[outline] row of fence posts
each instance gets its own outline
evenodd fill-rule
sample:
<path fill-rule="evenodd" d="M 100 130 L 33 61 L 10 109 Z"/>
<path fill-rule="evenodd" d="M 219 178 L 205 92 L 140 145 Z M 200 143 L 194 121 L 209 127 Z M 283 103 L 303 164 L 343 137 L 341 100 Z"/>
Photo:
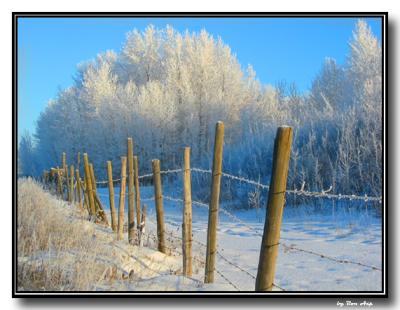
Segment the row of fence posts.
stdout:
<path fill-rule="evenodd" d="M 272 171 L 267 206 L 267 210 L 261 247 L 255 287 L 255 291 L 271 291 L 273 287 L 280 235 L 280 230 L 282 219 L 292 139 L 292 128 L 284 126 L 278 128 L 275 140 Z M 111 218 L 111 228 L 117 235 L 117 240 L 122 240 L 124 235 L 124 219 L 127 171 L 128 169 L 128 242 L 133 245 L 137 234 L 137 245 L 142 244 L 147 206 L 144 204 L 140 210 L 140 195 L 138 165 L 138 157 L 133 155 L 133 138 L 127 138 L 127 156 L 121 156 L 121 172 L 118 215 L 115 205 L 115 197 L 113 181 L 112 162 L 108 160 L 106 165 L 108 180 L 109 199 Z M 57 194 L 70 202 L 76 201 L 81 209 L 85 208 L 88 212 L 91 219 L 109 226 L 106 214 L 98 196 L 93 165 L 89 160 L 87 153 L 83 153 L 84 173 L 84 179 L 82 183 L 79 170 L 80 166 L 80 152 L 77 157 L 77 170 L 71 164 L 69 172 L 64 152 L 62 158 L 62 168 L 53 168 L 49 171 L 44 171 L 44 181 L 55 180 L 57 185 Z M 217 233 L 224 137 L 224 122 L 217 122 L 216 126 L 214 150 L 212 169 L 211 196 L 209 206 L 205 271 L 204 283 L 213 283 L 216 262 L 217 244 Z M 183 274 L 187 276 L 192 276 L 192 244 L 193 240 L 192 229 L 192 208 L 190 154 L 190 147 L 185 147 L 183 154 L 183 209 L 182 240 Z M 157 247 L 160 252 L 167 253 L 164 234 L 165 230 L 163 200 L 160 166 L 160 161 L 155 158 L 152 162 L 153 181 L 157 224 Z M 64 195 L 64 178 L 67 191 Z"/>

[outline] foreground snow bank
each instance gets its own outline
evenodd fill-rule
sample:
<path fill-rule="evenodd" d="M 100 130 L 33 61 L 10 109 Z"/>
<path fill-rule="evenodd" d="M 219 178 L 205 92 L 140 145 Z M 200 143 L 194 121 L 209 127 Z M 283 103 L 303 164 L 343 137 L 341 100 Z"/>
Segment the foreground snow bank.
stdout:
<path fill-rule="evenodd" d="M 20 179 L 18 185 L 18 290 L 69 291 L 85 290 L 102 291 L 171 291 L 182 290 L 189 291 L 206 289 L 201 281 L 181 276 L 181 257 L 172 255 L 166 255 L 150 248 L 133 246 L 128 244 L 127 240 L 117 241 L 111 229 L 87 221 L 87 214 L 81 211 L 74 205 L 68 204 L 55 198 L 43 190 L 40 185 L 31 179 Z M 219 285 L 207 286 L 207 290 L 223 290 L 228 288 L 223 284 Z M 149 234 L 145 244 L 149 246 L 154 245 L 154 240 Z"/>

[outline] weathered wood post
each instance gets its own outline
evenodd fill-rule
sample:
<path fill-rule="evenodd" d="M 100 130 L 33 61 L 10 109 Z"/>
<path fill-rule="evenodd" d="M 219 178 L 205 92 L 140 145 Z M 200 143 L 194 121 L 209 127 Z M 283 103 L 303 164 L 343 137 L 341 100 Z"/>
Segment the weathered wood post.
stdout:
<path fill-rule="evenodd" d="M 134 241 L 135 237 L 135 221 L 134 200 L 134 174 L 133 169 L 134 171 L 133 148 L 133 143 L 132 138 L 127 138 L 127 146 L 128 168 L 128 241 L 131 245 Z"/>
<path fill-rule="evenodd" d="M 292 140 L 292 127 L 279 127 L 276 135 L 274 149 L 273 163 L 267 207 L 267 211 L 262 241 L 257 275 L 255 289 L 257 291 L 271 291 L 273 287 L 280 235 L 280 230 L 285 199 L 285 195 L 290 156 L 290 152 Z"/>
<path fill-rule="evenodd" d="M 114 192 L 113 180 L 112 171 L 112 163 L 111 161 L 107 161 L 107 169 L 108 179 L 109 199 L 111 215 L 111 223 L 112 229 L 115 233 L 117 230 L 117 221 L 115 205 Z"/>
<path fill-rule="evenodd" d="M 83 203 L 84 207 L 88 212 L 89 216 L 91 213 L 91 211 L 89 201 L 88 195 L 86 187 L 87 181 L 85 175 L 82 182 L 81 181 L 81 186 L 83 193 Z"/>
<path fill-rule="evenodd" d="M 70 187 L 69 194 L 70 192 L 69 197 L 69 201 L 71 204 L 74 199 L 73 195 L 74 191 L 74 167 L 72 164 L 70 167 Z"/>
<path fill-rule="evenodd" d="M 220 188 L 222 169 L 223 142 L 224 138 L 224 124 L 220 120 L 216 125 L 213 164 L 212 173 L 211 196 L 209 208 L 208 228 L 207 237 L 207 250 L 206 254 L 205 277 L 204 283 L 214 283 L 215 258 L 217 249 L 217 240 L 216 235 L 217 231 L 219 202 Z"/>
<path fill-rule="evenodd" d="M 65 179 L 66 195 L 66 199 L 64 200 L 70 201 L 71 193 L 70 194 L 70 190 L 69 186 L 70 188 L 69 174 L 68 163 L 65 167 Z"/>
<path fill-rule="evenodd" d="M 122 240 L 123 238 L 124 218 L 125 199 L 126 183 L 126 164 L 127 158 L 125 157 L 121 157 L 121 185 L 120 189 L 119 206 L 118 228 L 117 240 Z"/>
<path fill-rule="evenodd" d="M 64 170 L 64 174 L 66 170 L 66 154 L 64 151 L 62 154 L 62 169 Z"/>
<path fill-rule="evenodd" d="M 65 178 L 66 190 L 66 200 L 68 201 L 70 200 L 69 187 L 68 169 L 68 167 L 66 159 L 66 154 L 64 151 L 62 154 L 62 161 L 63 177 Z"/>
<path fill-rule="evenodd" d="M 182 246 L 183 260 L 183 274 L 187 276 L 192 276 L 192 210 L 191 187 L 191 182 L 190 159 L 190 147 L 185 147 L 184 152 L 184 160 L 183 183 L 184 196 L 183 217 L 183 221 L 182 238 L 183 242 Z"/>
<path fill-rule="evenodd" d="M 140 220 L 140 192 L 139 181 L 138 162 L 138 157 L 136 156 L 134 156 L 134 178 L 135 196 L 136 216 L 137 226 L 139 227 L 141 221 Z"/>
<path fill-rule="evenodd" d="M 138 231 L 139 239 L 139 246 L 143 246 L 143 236 L 145 232 L 145 227 L 146 215 L 147 205 L 145 204 L 144 203 L 141 214 L 141 219 Z"/>
<path fill-rule="evenodd" d="M 94 172 L 94 168 L 93 163 L 90 163 L 89 165 L 90 171 L 90 175 L 92 184 L 92 188 L 94 193 L 97 193 L 97 187 L 96 180 Z"/>
<path fill-rule="evenodd" d="M 164 215 L 163 204 L 162 189 L 160 171 L 160 162 L 157 158 L 152 161 L 153 176 L 154 190 L 156 208 L 157 226 L 158 248 L 158 250 L 163 253 L 167 253 L 166 252 L 164 233 Z"/>
<path fill-rule="evenodd" d="M 79 169 L 76 169 L 76 181 L 77 185 L 76 188 L 77 198 L 80 210 L 83 210 L 82 202 L 81 189 L 81 181 Z"/>
<path fill-rule="evenodd" d="M 96 211 L 95 206 L 94 195 L 92 185 L 90 169 L 88 157 L 87 153 L 83 153 L 84 164 L 85 174 L 86 186 L 86 190 L 88 197 L 88 202 L 90 210 L 90 215 L 95 221 L 96 217 Z"/>

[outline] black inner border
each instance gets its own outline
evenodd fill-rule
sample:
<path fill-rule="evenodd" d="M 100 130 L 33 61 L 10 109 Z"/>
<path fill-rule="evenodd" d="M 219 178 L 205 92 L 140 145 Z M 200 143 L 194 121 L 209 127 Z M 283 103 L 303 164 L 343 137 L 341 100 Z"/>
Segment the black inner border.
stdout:
<path fill-rule="evenodd" d="M 12 297 L 37 297 L 41 298 L 64 297 L 143 297 L 147 298 L 152 297 L 215 297 L 255 298 L 288 297 L 302 298 L 319 297 L 337 298 L 342 297 L 363 298 L 388 298 L 388 251 L 387 247 L 388 237 L 387 217 L 388 211 L 387 205 L 388 189 L 387 183 L 388 177 L 386 172 L 388 159 L 387 146 L 388 126 L 387 122 L 388 74 L 387 68 L 388 52 L 388 12 L 382 12 L 276 12 L 272 13 L 254 12 L 195 12 L 139 12 L 119 12 L 99 13 L 91 12 L 12 12 L 12 19 L 12 130 L 12 181 L 12 199 L 13 203 L 12 220 Z M 308 291 L 270 292 L 266 293 L 245 291 L 233 292 L 222 291 L 204 292 L 194 292 L 190 291 L 170 292 L 149 291 L 143 292 L 131 292 L 127 291 L 109 292 L 80 291 L 76 292 L 42 291 L 19 292 L 16 285 L 17 269 L 17 235 L 16 231 L 17 225 L 17 147 L 18 95 L 17 84 L 18 60 L 17 54 L 18 48 L 18 18 L 340 18 L 355 18 L 380 17 L 382 25 L 382 88 L 383 92 L 382 101 L 383 129 L 382 133 L 383 151 L 382 191 L 383 203 L 382 230 L 382 257 L 383 261 L 382 282 L 382 290 L 377 292 L 363 291 L 334 291 L 330 292 Z"/>

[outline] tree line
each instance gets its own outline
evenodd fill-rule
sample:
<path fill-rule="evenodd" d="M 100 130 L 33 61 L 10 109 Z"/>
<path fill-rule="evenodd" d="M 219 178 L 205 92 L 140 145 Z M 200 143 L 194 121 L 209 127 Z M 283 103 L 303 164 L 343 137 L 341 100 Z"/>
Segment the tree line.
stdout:
<path fill-rule="evenodd" d="M 42 170 L 59 164 L 62 152 L 75 156 L 77 152 L 87 152 L 95 166 L 97 178 L 106 179 L 105 161 L 114 160 L 117 174 L 121 155 L 126 152 L 126 137 L 132 137 L 135 142 L 135 153 L 139 156 L 140 172 L 150 172 L 152 158 L 160 158 L 162 168 L 176 168 L 182 166 L 184 146 L 192 146 L 192 166 L 209 168 L 211 161 L 215 124 L 219 119 L 225 122 L 226 130 L 223 171 L 268 183 L 270 177 L 274 134 L 278 126 L 287 125 L 294 127 L 294 136 L 288 184 L 288 188 L 304 188 L 308 190 L 319 191 L 333 185 L 333 192 L 381 195 L 382 176 L 382 55 L 380 43 L 364 20 L 358 20 L 349 43 L 349 52 L 345 64 L 338 64 L 333 58 L 327 58 L 308 92 L 300 94 L 295 86 L 281 82 L 274 86 L 261 84 L 251 66 L 243 69 L 229 47 L 219 38 L 215 38 L 204 30 L 198 33 L 179 32 L 170 27 L 160 30 L 150 25 L 143 33 L 136 30 L 129 32 L 121 52 L 108 51 L 79 66 L 72 86 L 59 91 L 57 97 L 50 101 L 40 116 L 33 136 L 26 134 L 21 138 L 18 151 L 18 167 L 20 175 L 39 175 Z M 245 201 L 247 196 L 232 184 L 227 194 Z"/>

